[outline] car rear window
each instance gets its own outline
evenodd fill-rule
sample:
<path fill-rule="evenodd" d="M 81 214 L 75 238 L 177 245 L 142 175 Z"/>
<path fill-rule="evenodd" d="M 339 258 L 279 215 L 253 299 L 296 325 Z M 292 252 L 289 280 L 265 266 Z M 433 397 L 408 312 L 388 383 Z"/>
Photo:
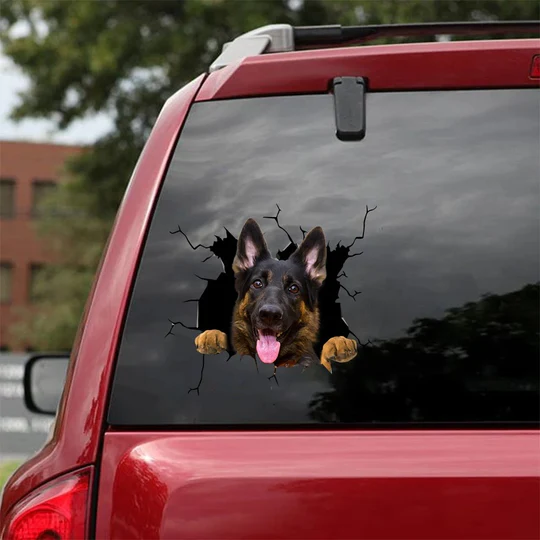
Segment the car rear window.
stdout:
<path fill-rule="evenodd" d="M 133 290 L 118 355 L 108 419 L 113 425 L 196 426 L 344 424 L 378 426 L 392 425 L 519 424 L 538 421 L 539 379 L 539 93 L 535 89 L 367 94 L 367 133 L 363 141 L 343 142 L 336 138 L 334 102 L 331 95 L 299 95 L 194 103 L 175 150 L 153 216 Z M 202 331 L 230 325 L 236 293 L 231 275 L 238 237 L 247 218 L 255 218 L 273 255 L 285 258 L 311 228 L 321 226 L 328 242 L 325 289 L 325 310 L 321 314 L 321 332 L 358 341 L 358 356 L 347 363 L 333 363 L 332 374 L 320 364 L 277 368 L 248 356 L 199 354 L 193 341 Z"/>

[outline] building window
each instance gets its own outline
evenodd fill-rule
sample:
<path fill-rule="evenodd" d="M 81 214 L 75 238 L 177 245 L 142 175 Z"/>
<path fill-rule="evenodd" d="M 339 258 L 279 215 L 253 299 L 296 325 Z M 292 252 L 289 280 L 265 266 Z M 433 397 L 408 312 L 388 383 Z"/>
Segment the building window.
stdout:
<path fill-rule="evenodd" d="M 32 183 L 32 210 L 31 212 L 33 217 L 38 217 L 43 216 L 44 203 L 52 193 L 53 193 L 57 186 L 55 182 L 47 180 L 37 180 Z"/>
<path fill-rule="evenodd" d="M 12 299 L 12 289 L 13 269 L 13 265 L 10 263 L 1 262 L 0 265 L 0 304 L 7 304 L 11 303 Z"/>
<path fill-rule="evenodd" d="M 2 178 L 0 181 L 0 218 L 5 219 L 13 219 L 15 216 L 15 180 L 13 179 Z"/>
<path fill-rule="evenodd" d="M 45 268 L 45 266 L 41 264 L 31 264 L 30 267 L 29 302 L 34 303 L 39 301 L 43 298 L 42 289 L 40 286 L 41 277 Z"/>

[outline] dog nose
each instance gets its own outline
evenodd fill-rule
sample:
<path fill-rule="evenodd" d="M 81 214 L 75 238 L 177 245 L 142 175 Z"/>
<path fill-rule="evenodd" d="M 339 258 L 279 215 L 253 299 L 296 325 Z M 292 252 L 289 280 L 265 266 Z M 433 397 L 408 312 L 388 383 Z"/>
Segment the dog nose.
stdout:
<path fill-rule="evenodd" d="M 270 305 L 263 305 L 260 310 L 259 315 L 262 322 L 268 324 L 273 324 L 277 323 L 282 320 L 283 316 L 283 312 L 279 307 Z"/>

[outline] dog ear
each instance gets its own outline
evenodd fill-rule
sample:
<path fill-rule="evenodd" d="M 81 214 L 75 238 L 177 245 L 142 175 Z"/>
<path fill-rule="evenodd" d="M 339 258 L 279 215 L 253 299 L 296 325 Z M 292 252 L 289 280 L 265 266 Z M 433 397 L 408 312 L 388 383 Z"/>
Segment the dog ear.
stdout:
<path fill-rule="evenodd" d="M 272 257 L 269 251 L 262 232 L 256 221 L 251 218 L 249 218 L 244 225 L 238 239 L 237 250 L 232 267 L 235 274 L 251 269 L 257 262 Z"/>
<path fill-rule="evenodd" d="M 316 227 L 309 232 L 301 244 L 291 257 L 302 263 L 305 267 L 307 276 L 318 285 L 322 284 L 326 278 L 326 260 L 327 250 L 325 236 L 321 227 Z"/>

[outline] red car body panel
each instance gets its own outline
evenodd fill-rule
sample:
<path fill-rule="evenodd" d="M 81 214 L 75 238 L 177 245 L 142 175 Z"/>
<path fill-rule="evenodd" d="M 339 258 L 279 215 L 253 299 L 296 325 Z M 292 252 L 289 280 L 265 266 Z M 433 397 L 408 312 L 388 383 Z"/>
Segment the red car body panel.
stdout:
<path fill-rule="evenodd" d="M 0 517 L 35 488 L 68 471 L 94 464 L 99 488 L 96 505 L 96 538 L 335 538 L 538 538 L 540 518 L 540 464 L 538 431 L 474 431 L 376 432 L 359 431 L 213 432 L 136 432 L 106 431 L 106 411 L 117 347 L 136 270 L 158 193 L 184 120 L 193 101 L 280 94 L 326 92 L 333 76 L 367 76 L 371 91 L 394 90 L 537 87 L 540 81 L 530 78 L 531 63 L 540 46 L 538 39 L 397 45 L 309 51 L 252 57 L 193 81 L 169 99 L 157 121 L 131 179 L 102 260 L 75 343 L 54 433 L 42 450 L 18 470 L 6 486 Z"/>
<path fill-rule="evenodd" d="M 240 539 L 245 538 L 327 539 L 332 538 L 406 539 L 465 538 L 485 539 L 539 538 L 540 486 L 537 432 L 459 431 L 388 432 L 358 431 L 312 431 L 308 432 L 275 432 L 135 433 L 107 432 L 105 439 L 98 499 L 96 538 Z"/>
<path fill-rule="evenodd" d="M 334 77 L 347 76 L 361 76 L 369 79 L 369 91 L 460 89 L 538 87 L 538 81 L 530 77 L 533 56 L 538 53 L 539 41 L 534 39 L 521 40 L 427 43 L 362 47 L 282 53 L 265 56 L 249 57 L 240 62 L 210 74 L 197 96 L 196 101 L 288 93 L 323 93 L 328 91 L 330 83 Z"/>

